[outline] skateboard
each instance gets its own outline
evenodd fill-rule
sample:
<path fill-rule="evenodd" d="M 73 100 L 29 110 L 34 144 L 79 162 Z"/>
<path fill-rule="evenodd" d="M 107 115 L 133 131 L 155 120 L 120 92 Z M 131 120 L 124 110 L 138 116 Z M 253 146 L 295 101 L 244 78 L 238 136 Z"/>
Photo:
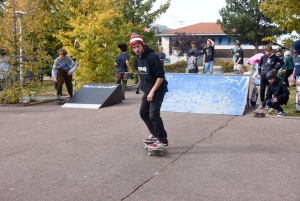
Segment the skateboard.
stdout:
<path fill-rule="evenodd" d="M 55 98 L 55 103 L 58 104 L 64 104 L 65 102 L 65 100 L 61 98 L 57 98 L 56 100 Z"/>
<path fill-rule="evenodd" d="M 158 155 L 161 156 L 163 155 L 163 149 L 150 148 L 149 145 L 155 143 L 153 142 L 148 143 L 150 142 L 144 142 L 145 144 L 145 150 L 148 150 L 148 156 Z"/>
<path fill-rule="evenodd" d="M 259 110 L 261 109 L 256 109 L 256 110 L 252 112 L 252 117 L 265 117 L 265 116 L 267 113 L 267 111 L 263 109 Z"/>
<path fill-rule="evenodd" d="M 131 78 L 131 73 L 129 72 L 121 72 L 118 74 L 118 78 L 122 80 L 126 80 Z"/>
<path fill-rule="evenodd" d="M 151 148 L 148 146 L 148 156 L 151 156 L 156 155 L 163 156 L 163 149 Z"/>

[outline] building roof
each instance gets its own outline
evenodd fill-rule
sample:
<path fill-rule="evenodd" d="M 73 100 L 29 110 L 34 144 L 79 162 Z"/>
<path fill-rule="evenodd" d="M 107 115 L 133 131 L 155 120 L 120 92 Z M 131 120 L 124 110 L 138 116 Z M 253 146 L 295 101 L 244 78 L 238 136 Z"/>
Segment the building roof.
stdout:
<path fill-rule="evenodd" d="M 225 34 L 221 28 L 221 25 L 216 23 L 217 22 L 202 22 L 197 24 L 196 24 L 180 28 L 176 29 L 168 30 L 170 31 L 165 31 L 161 34 L 159 35 L 172 35 L 176 33 L 176 32 L 179 33 L 193 34 L 202 35 L 225 35 Z"/>

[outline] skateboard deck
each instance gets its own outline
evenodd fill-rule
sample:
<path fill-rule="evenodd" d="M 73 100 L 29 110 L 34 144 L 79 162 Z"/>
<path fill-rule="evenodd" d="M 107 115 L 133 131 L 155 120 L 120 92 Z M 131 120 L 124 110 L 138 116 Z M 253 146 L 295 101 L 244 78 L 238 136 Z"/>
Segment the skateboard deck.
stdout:
<path fill-rule="evenodd" d="M 252 112 L 252 117 L 265 117 L 265 116 L 267 113 L 267 111 L 263 109 L 262 110 L 258 109 L 256 109 L 256 110 Z"/>
<path fill-rule="evenodd" d="M 118 78 L 124 80 L 126 80 L 130 78 L 131 77 L 131 73 L 129 72 L 121 72 L 118 74 Z"/>
<path fill-rule="evenodd" d="M 55 103 L 58 104 L 64 104 L 65 102 L 65 100 L 61 98 L 57 98 L 56 100 L 55 98 Z"/>
<path fill-rule="evenodd" d="M 150 148 L 148 145 L 148 156 L 159 155 L 159 156 L 163 156 L 163 149 Z"/>

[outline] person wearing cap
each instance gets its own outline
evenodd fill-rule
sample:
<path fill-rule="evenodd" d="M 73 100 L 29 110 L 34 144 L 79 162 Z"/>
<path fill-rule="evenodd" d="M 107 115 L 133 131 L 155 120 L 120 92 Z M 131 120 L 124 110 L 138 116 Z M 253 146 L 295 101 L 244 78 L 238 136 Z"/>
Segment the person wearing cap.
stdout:
<path fill-rule="evenodd" d="M 276 50 L 276 56 L 279 57 L 283 62 L 284 60 L 284 55 L 282 53 L 282 48 L 280 47 L 279 46 Z M 278 61 L 275 66 L 276 70 L 277 73 L 278 71 L 281 67 L 281 65 Z"/>
<path fill-rule="evenodd" d="M 257 108 L 261 110 L 266 106 L 276 109 L 275 114 L 278 116 L 285 116 L 285 114 L 281 106 L 279 105 L 287 104 L 289 97 L 289 91 L 286 86 L 286 85 L 281 82 L 277 79 L 276 78 L 277 75 L 276 74 L 274 71 L 270 71 L 266 74 L 266 78 L 270 84 L 269 85 L 265 98 L 266 102 L 262 102 L 264 103 Z"/>
<path fill-rule="evenodd" d="M 235 45 L 232 49 L 231 47 L 231 52 L 233 56 L 233 63 L 234 65 L 233 70 L 235 71 L 237 69 L 236 64 L 236 53 L 238 49 Z M 237 39 L 235 42 L 235 44 L 239 42 Z M 241 49 L 243 48 L 241 47 L 240 47 Z"/>
<path fill-rule="evenodd" d="M 145 143 L 149 144 L 148 146 L 153 149 L 158 149 L 163 148 L 168 146 L 167 132 L 165 130 L 164 125 L 162 119 L 160 115 L 160 110 L 164 97 L 165 93 L 168 91 L 167 87 L 168 83 L 165 79 L 165 72 L 162 64 L 158 56 L 154 52 L 154 50 L 147 45 L 145 45 L 143 40 L 139 34 L 133 33 L 130 38 L 130 46 L 136 55 L 134 59 L 134 65 L 140 76 L 141 87 L 144 92 L 140 108 L 140 115 L 142 119 L 145 123 L 151 135 L 147 138 L 143 140 Z"/>
<path fill-rule="evenodd" d="M 237 49 L 236 56 L 236 58 L 235 65 L 239 73 L 239 74 L 243 74 L 244 72 L 244 62 L 243 57 L 244 59 L 244 54 L 243 49 L 239 46 L 241 46 L 240 42 L 237 42 L 235 45 Z"/>
<path fill-rule="evenodd" d="M 292 80 L 294 83 L 299 81 L 300 83 L 300 40 L 295 41 L 292 45 L 292 46 L 294 49 L 295 56 L 294 63 L 294 68 L 292 76 L 293 77 Z"/>
<path fill-rule="evenodd" d="M 260 79 L 260 96 L 261 104 L 264 105 L 265 98 L 265 94 L 266 88 L 269 83 L 267 79 L 266 78 L 266 74 L 270 71 L 274 71 L 276 75 L 276 70 L 275 65 L 279 62 L 281 66 L 280 67 L 284 65 L 284 62 L 278 57 L 274 54 L 272 52 L 272 46 L 269 44 L 265 46 L 265 55 L 262 56 L 259 63 L 258 72 L 257 78 Z M 268 105 L 267 107 L 264 109 L 268 109 Z"/>

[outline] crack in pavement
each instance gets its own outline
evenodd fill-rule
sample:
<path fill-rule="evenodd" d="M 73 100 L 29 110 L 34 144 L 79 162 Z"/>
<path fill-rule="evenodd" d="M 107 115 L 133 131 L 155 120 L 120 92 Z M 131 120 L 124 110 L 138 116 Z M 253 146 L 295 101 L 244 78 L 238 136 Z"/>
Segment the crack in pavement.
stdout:
<path fill-rule="evenodd" d="M 205 140 L 212 138 L 214 133 L 215 133 L 228 125 L 229 122 L 233 120 L 233 119 L 237 117 L 238 116 L 235 116 L 230 119 L 223 125 L 216 129 L 212 132 L 211 132 L 209 136 L 202 139 L 193 144 L 193 145 L 181 154 L 176 158 L 169 163 L 165 165 L 162 169 L 159 170 L 152 176 L 144 182 L 141 184 L 129 194 L 120 200 L 122 201 L 129 197 L 140 188 L 147 183 L 152 179 L 154 178 L 158 171 L 160 173 L 170 165 L 177 161 L 179 159 L 190 150 L 195 146 L 200 143 L 204 141 Z"/>

